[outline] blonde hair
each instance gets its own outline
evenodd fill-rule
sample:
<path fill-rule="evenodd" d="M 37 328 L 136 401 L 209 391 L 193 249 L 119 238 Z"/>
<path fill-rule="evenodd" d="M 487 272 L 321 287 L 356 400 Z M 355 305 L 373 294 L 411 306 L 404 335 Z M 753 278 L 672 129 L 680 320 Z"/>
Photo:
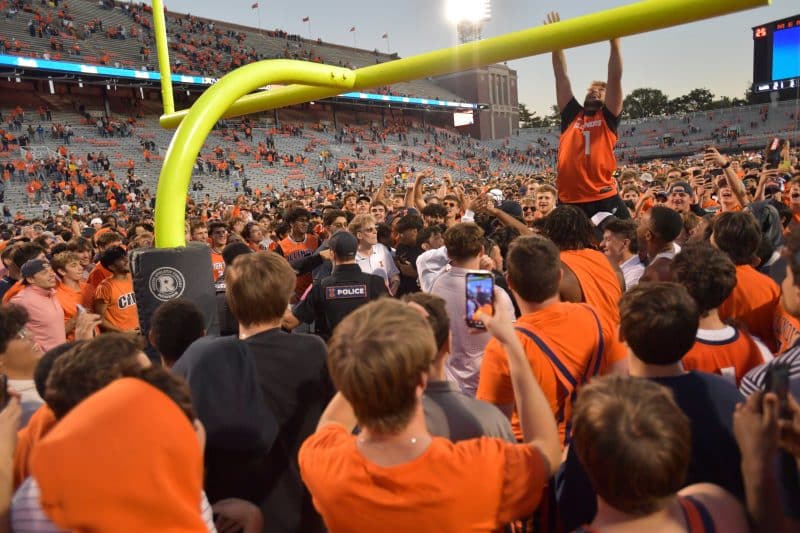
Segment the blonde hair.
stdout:
<path fill-rule="evenodd" d="M 354 235 L 358 232 L 363 230 L 363 228 L 371 224 L 376 224 L 376 220 L 372 215 L 368 214 L 364 214 L 355 216 L 348 226 L 348 231 Z"/>

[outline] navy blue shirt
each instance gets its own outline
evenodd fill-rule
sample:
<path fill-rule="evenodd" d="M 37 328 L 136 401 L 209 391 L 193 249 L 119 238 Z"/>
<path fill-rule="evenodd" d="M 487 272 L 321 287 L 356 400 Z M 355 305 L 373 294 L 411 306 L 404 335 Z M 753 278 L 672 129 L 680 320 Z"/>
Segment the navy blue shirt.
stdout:
<path fill-rule="evenodd" d="M 685 485 L 705 482 L 717 484 L 730 492 L 744 504 L 745 498 L 740 463 L 740 455 L 733 431 L 733 415 L 736 404 L 745 400 L 734 385 L 719 375 L 697 372 L 689 372 L 679 376 L 650 379 L 671 390 L 678 405 L 690 420 L 692 436 L 692 452 Z M 588 476 L 579 461 L 574 445 L 571 445 L 566 460 L 557 476 L 558 507 L 566 530 L 570 531 L 592 521 L 597 513 L 596 496 Z"/>

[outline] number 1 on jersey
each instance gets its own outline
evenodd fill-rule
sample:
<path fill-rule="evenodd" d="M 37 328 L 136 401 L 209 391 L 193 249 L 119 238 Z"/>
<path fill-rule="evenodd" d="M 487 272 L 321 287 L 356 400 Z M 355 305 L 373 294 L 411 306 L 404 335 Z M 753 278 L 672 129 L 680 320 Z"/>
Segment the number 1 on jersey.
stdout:
<path fill-rule="evenodd" d="M 590 156 L 590 152 L 591 146 L 590 147 L 591 136 L 591 132 L 588 130 L 584 130 L 583 135 L 584 135 L 585 147 L 585 154 L 587 157 Z"/>

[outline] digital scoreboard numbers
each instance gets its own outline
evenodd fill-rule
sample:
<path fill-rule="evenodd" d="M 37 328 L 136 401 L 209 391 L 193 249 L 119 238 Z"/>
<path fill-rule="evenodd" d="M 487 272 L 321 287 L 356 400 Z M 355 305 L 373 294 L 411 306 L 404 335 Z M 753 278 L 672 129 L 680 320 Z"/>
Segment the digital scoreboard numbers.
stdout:
<path fill-rule="evenodd" d="M 754 92 L 768 92 L 786 90 L 800 90 L 800 14 L 795 16 L 754 27 L 753 32 L 754 47 L 753 86 Z"/>

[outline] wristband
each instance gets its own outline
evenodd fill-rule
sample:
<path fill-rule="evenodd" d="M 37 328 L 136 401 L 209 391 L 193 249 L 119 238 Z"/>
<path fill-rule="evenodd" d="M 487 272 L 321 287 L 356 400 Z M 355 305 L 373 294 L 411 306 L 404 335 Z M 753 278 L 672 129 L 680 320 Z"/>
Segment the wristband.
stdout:
<path fill-rule="evenodd" d="M 728 169 L 731 166 L 732 162 L 730 158 L 725 164 L 721 165 L 721 168 L 724 170 Z"/>

